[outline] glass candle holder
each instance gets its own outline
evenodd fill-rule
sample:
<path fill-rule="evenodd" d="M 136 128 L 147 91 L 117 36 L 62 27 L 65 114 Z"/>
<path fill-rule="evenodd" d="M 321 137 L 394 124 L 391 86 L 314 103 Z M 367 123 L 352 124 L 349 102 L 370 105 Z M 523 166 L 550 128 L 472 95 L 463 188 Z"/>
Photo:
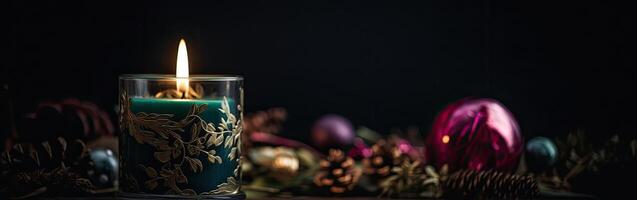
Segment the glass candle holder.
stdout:
<path fill-rule="evenodd" d="M 244 199 L 245 195 L 240 190 L 241 180 L 240 159 L 243 110 L 243 78 L 239 76 L 219 76 L 207 75 L 178 78 L 168 75 L 137 74 L 119 76 L 120 93 L 120 103 L 119 122 L 122 133 L 119 140 L 120 164 L 120 192 L 123 197 L 144 198 Z"/>

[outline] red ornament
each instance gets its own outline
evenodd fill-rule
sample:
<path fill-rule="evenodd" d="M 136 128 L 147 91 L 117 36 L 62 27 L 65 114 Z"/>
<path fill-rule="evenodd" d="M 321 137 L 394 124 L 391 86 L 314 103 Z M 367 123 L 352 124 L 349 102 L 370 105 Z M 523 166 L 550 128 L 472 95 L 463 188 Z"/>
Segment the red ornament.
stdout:
<path fill-rule="evenodd" d="M 466 169 L 479 170 L 486 170 L 493 169 L 503 171 L 511 171 L 516 168 L 523 150 L 523 140 L 517 123 L 510 111 L 494 99 L 463 99 L 448 106 L 436 117 L 432 130 L 426 141 L 426 152 L 427 160 L 438 167 L 448 163 L 450 170 Z"/>

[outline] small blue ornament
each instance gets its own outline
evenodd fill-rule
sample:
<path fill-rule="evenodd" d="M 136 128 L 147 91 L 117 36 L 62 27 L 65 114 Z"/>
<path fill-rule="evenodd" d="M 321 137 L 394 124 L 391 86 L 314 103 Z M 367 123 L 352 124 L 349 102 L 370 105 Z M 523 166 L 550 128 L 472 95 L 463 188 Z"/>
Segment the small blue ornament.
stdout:
<path fill-rule="evenodd" d="M 544 170 L 552 166 L 557 160 L 557 148 L 555 144 L 549 139 L 544 137 L 536 137 L 527 142 L 526 147 L 526 153 L 525 157 L 527 162 L 527 166 L 531 171 L 535 172 L 539 172 Z"/>
<path fill-rule="evenodd" d="M 109 187 L 116 186 L 117 184 L 119 166 L 118 161 L 112 150 L 108 149 L 95 149 L 90 151 L 90 158 L 94 165 L 94 171 L 89 171 L 89 175 L 93 183 L 99 186 L 105 186 Z"/>

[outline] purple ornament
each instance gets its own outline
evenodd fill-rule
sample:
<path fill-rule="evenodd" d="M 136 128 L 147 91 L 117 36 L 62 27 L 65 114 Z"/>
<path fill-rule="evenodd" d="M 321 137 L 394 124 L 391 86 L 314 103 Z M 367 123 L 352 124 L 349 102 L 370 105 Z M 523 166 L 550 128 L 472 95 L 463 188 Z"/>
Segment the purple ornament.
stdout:
<path fill-rule="evenodd" d="M 481 170 L 493 169 L 503 171 L 511 171 L 516 168 L 523 150 L 523 140 L 517 123 L 510 111 L 494 99 L 463 99 L 448 106 L 436 117 L 432 130 L 426 141 L 426 152 L 427 160 L 438 167 L 448 163 L 450 170 L 466 169 Z"/>
<path fill-rule="evenodd" d="M 328 148 L 335 148 L 333 147 L 343 148 L 343 146 L 348 146 L 352 144 L 355 135 L 352 124 L 345 118 L 341 116 L 337 115 L 330 114 L 322 117 L 314 124 L 312 131 L 312 136 L 313 142 L 315 146 L 324 150 Z"/>

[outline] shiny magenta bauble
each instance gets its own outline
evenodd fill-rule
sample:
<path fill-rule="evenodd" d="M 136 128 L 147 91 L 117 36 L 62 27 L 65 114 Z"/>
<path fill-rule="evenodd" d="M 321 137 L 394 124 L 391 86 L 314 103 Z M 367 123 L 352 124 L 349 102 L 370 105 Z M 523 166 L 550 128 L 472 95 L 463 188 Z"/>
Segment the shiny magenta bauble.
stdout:
<path fill-rule="evenodd" d="M 449 104 L 436 118 L 430 134 L 426 140 L 425 154 L 428 162 L 438 167 L 448 164 L 450 170 L 462 169 L 512 171 L 516 168 L 523 150 L 523 140 L 517 123 L 510 111 L 497 101 L 492 99 L 465 99 Z"/>

